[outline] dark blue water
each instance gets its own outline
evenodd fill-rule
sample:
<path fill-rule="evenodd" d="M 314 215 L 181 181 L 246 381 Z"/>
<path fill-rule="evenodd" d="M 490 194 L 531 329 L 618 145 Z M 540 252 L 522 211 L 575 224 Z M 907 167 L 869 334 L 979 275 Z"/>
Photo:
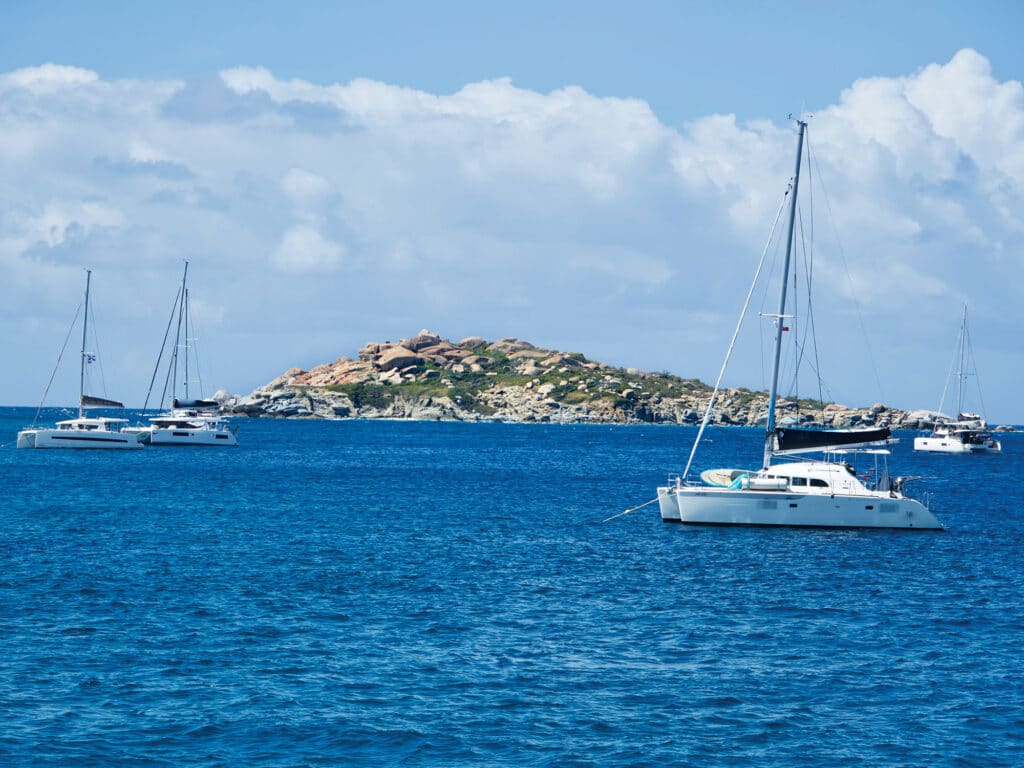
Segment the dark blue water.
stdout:
<path fill-rule="evenodd" d="M 895 473 L 924 475 L 915 488 L 934 492 L 933 510 L 949 529 L 942 533 L 696 528 L 661 524 L 655 505 L 607 523 L 600 519 L 653 497 L 655 485 L 683 464 L 694 432 L 690 428 L 436 424 L 431 423 L 242 421 L 238 449 L 151 449 L 122 453 L 14 450 L 14 436 L 31 411 L 0 413 L 3 538 L 0 542 L 0 762 L 4 765 L 379 765 L 1024 766 L 1024 594 L 1024 435 L 1006 435 L 1002 457 L 914 456 L 908 434 L 892 459 Z M 756 464 L 761 439 L 755 430 L 717 429 L 699 456 L 700 467 Z"/>

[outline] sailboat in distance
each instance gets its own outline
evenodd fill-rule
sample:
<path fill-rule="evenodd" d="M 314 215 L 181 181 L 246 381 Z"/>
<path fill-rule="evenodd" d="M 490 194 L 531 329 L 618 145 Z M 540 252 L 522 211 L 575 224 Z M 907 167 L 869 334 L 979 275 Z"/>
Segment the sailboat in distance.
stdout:
<path fill-rule="evenodd" d="M 189 292 L 187 283 L 189 262 L 185 261 L 182 281 L 176 297 L 146 399 L 146 406 L 170 340 L 171 350 L 166 368 L 164 390 L 161 401 L 170 393 L 170 410 L 149 419 L 150 426 L 129 428 L 152 446 L 237 446 L 237 428 L 219 413 L 219 403 L 199 397 L 193 398 L 190 390 L 191 384 L 190 360 L 195 354 L 189 311 Z M 182 387 L 182 399 L 178 398 L 179 381 Z M 175 328 L 173 339 L 169 338 L 172 324 Z M 198 360 L 194 360 L 192 371 L 198 367 Z"/>
<path fill-rule="evenodd" d="M 936 419 L 931 435 L 916 437 L 914 443 L 914 451 L 959 454 L 986 453 L 1001 453 L 1001 442 L 994 438 L 982 413 L 972 413 L 964 411 L 965 383 L 969 374 L 965 366 L 974 362 L 967 325 L 967 303 L 963 307 L 959 337 L 954 358 L 959 361 L 957 369 L 957 385 L 956 418 L 941 416 L 946 394 L 944 389 L 939 408 L 940 415 Z"/>
<path fill-rule="evenodd" d="M 80 366 L 79 408 L 77 418 L 60 421 L 53 428 L 38 428 L 33 426 L 18 433 L 16 448 L 54 449 L 59 448 L 84 449 L 134 449 L 143 447 L 135 434 L 122 431 L 122 426 L 128 422 L 126 418 L 86 417 L 85 411 L 90 408 L 125 408 L 121 402 L 85 394 L 86 367 L 96 360 L 96 356 L 87 352 L 87 340 L 91 279 L 91 270 L 86 270 L 86 281 Z"/>
<path fill-rule="evenodd" d="M 682 476 L 670 477 L 670 483 L 657 489 L 662 520 L 690 524 L 862 528 L 943 529 L 942 525 L 924 504 L 903 494 L 903 479 L 890 477 L 886 466 L 876 473 L 874 482 L 869 486 L 862 481 L 850 465 L 833 459 L 861 449 L 883 463 L 889 452 L 884 447 L 890 436 L 889 428 L 833 430 L 777 427 L 776 413 L 782 340 L 785 324 L 795 217 L 806 123 L 798 120 L 797 154 L 789 204 L 788 227 L 777 314 L 773 315 L 775 324 L 773 361 L 762 467 L 750 470 L 709 470 L 702 473 L 703 484 L 689 481 L 688 474 L 705 427 L 709 420 L 725 368 L 721 372 Z M 781 456 L 794 456 L 811 452 L 824 452 L 825 460 L 778 461 Z M 726 357 L 727 363 L 750 299 L 750 293 Z"/>

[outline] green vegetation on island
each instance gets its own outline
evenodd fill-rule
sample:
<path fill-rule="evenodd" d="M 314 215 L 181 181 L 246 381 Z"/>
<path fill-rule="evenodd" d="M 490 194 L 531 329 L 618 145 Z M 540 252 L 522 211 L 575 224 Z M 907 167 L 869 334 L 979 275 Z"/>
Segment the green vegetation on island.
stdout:
<path fill-rule="evenodd" d="M 424 330 L 415 336 L 395 342 L 371 342 L 363 346 L 356 359 L 340 358 L 307 371 L 294 367 L 247 397 L 226 403 L 226 411 L 255 416 L 345 418 L 398 418 L 438 420 L 697 424 L 703 418 L 713 390 L 705 383 L 667 373 L 617 367 L 588 359 L 584 354 L 543 348 L 514 337 L 491 342 L 472 336 L 455 343 Z M 780 423 L 816 423 L 834 426 L 910 426 L 907 413 L 878 404 L 858 409 L 806 399 L 779 401 Z M 712 413 L 712 424 L 751 425 L 764 421 L 768 393 L 741 388 L 721 390 Z"/>

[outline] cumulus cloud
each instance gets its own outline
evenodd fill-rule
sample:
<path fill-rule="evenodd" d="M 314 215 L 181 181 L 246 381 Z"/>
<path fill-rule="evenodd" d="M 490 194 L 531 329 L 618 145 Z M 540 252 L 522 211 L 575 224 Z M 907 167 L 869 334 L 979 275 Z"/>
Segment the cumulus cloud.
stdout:
<path fill-rule="evenodd" d="M 113 228 L 122 226 L 125 222 L 123 214 L 114 208 L 96 202 L 75 200 L 69 201 L 55 200 L 48 203 L 45 209 L 37 215 L 26 217 L 21 223 L 17 237 L 21 239 L 26 249 L 36 245 L 42 245 L 51 248 L 64 244 L 71 237 L 87 238 L 96 228 Z"/>
<path fill-rule="evenodd" d="M 279 246 L 271 256 L 271 263 L 279 270 L 291 272 L 329 272 L 336 269 L 344 256 L 345 250 L 343 246 L 325 239 L 317 230 L 308 226 L 296 226 L 289 229 L 284 235 Z"/>
<path fill-rule="evenodd" d="M 293 201 L 296 205 L 303 208 L 318 205 L 330 191 L 330 182 L 317 174 L 298 168 L 290 168 L 282 180 L 282 187 L 284 191 Z"/>
<path fill-rule="evenodd" d="M 191 81 L 105 80 L 91 70 L 48 63 L 0 75 L 0 205 L 1 323 L 28 367 L 46 371 L 52 333 L 79 292 L 80 266 L 96 266 L 99 288 L 126 298 L 105 310 L 125 351 L 121 375 L 140 392 L 138 362 L 158 339 L 161 309 L 183 258 L 191 259 L 195 296 L 215 307 L 204 339 L 208 357 L 224 362 L 217 385 L 244 392 L 293 364 L 307 365 L 349 353 L 370 337 L 395 338 L 427 326 L 449 335 L 518 335 L 626 364 L 712 378 L 748 279 L 792 173 L 795 133 L 790 124 L 709 114 L 678 128 L 665 125 L 641 99 L 598 97 L 572 85 L 541 94 L 502 79 L 467 84 L 452 94 L 437 94 L 365 79 L 326 84 L 279 77 L 263 67 L 237 67 Z M 813 172 L 801 189 L 801 237 L 815 248 L 817 286 L 825 302 L 853 300 L 887 337 L 880 369 L 924 368 L 932 349 L 951 335 L 943 325 L 960 299 L 990 306 L 1001 323 L 1023 323 L 1020 274 L 1024 233 L 1024 97 L 1019 81 L 997 81 L 982 53 L 966 50 L 901 77 L 860 79 L 812 112 L 809 137 Z M 0 401 L 29 402 L 37 395 L 30 383 L 6 384 Z M 855 324 L 845 315 L 831 344 L 845 353 Z M 917 406 L 919 391 L 908 382 L 888 398 Z M 754 372 L 739 370 L 736 384 L 759 385 Z M 856 375 L 840 359 L 838 376 L 856 383 Z M 876 393 L 851 391 L 849 399 L 877 400 Z M 983 326 L 986 309 L 971 315 Z"/>
<path fill-rule="evenodd" d="M 907 102 L 919 110 L 936 136 L 948 139 L 987 174 L 994 173 L 1006 178 L 1020 191 L 1024 187 L 1024 88 L 1019 81 L 1000 83 L 994 80 L 988 60 L 976 51 L 967 49 L 959 52 L 945 65 L 931 64 L 915 76 L 904 80 Z"/>
<path fill-rule="evenodd" d="M 44 65 L 17 70 L 6 75 L 0 80 L 0 86 L 7 84 L 13 87 L 29 90 L 35 93 L 45 93 L 52 92 L 68 87 L 74 87 L 93 84 L 99 82 L 99 77 L 97 73 L 91 70 L 70 66 L 66 66 L 49 63 Z"/>

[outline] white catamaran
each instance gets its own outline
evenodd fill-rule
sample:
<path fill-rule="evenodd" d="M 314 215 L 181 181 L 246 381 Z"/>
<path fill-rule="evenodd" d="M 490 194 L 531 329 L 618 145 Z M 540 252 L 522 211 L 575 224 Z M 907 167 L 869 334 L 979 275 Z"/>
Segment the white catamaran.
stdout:
<path fill-rule="evenodd" d="M 20 448 L 54 449 L 59 448 L 90 449 L 134 449 L 143 447 L 136 434 L 121 431 L 127 419 L 100 417 L 85 417 L 85 410 L 92 407 L 105 408 L 123 408 L 123 403 L 85 394 L 86 366 L 97 358 L 87 352 L 87 336 L 91 279 L 91 271 L 87 270 L 80 365 L 80 392 L 78 418 L 60 421 L 53 428 L 38 428 L 33 426 L 18 433 L 16 445 Z M 42 403 L 36 415 L 37 419 L 42 407 Z"/>
<path fill-rule="evenodd" d="M 219 404 L 212 400 L 190 398 L 190 351 L 192 347 L 190 334 L 189 299 L 187 279 L 189 265 L 186 260 L 181 285 L 173 306 L 171 315 L 146 399 L 146 406 L 166 348 L 171 325 L 176 317 L 177 323 L 172 352 L 168 364 L 163 399 L 169 388 L 171 395 L 170 410 L 149 419 L 150 426 L 128 428 L 144 441 L 154 446 L 237 446 L 237 428 L 219 413 Z M 179 362 L 182 370 L 183 399 L 178 400 L 177 393 Z"/>
<path fill-rule="evenodd" d="M 968 376 L 967 365 L 973 365 L 973 352 L 967 327 L 967 305 L 964 303 L 960 331 L 954 359 L 959 361 L 957 371 L 957 398 L 955 419 L 941 414 L 946 395 L 944 388 L 937 417 L 931 435 L 918 437 L 914 441 L 914 451 L 958 454 L 1001 453 L 1001 442 L 994 438 L 983 415 L 964 411 L 965 384 Z M 947 376 L 947 390 L 949 380 Z"/>
<path fill-rule="evenodd" d="M 849 463 L 833 460 L 859 448 L 883 445 L 891 436 L 888 428 L 839 430 L 776 428 L 776 407 L 781 353 L 797 199 L 806 123 L 799 120 L 796 165 L 792 183 L 785 254 L 775 326 L 774 352 L 762 467 L 755 470 L 709 470 L 701 474 L 704 485 L 687 480 L 698 444 L 711 415 L 725 369 L 724 364 L 682 476 L 671 476 L 668 485 L 657 488 L 662 520 L 690 524 L 823 527 L 940 529 L 944 527 L 923 503 L 903 495 L 903 478 L 891 478 L 884 464 L 888 451 L 877 447 L 863 451 L 883 463 L 870 486 L 860 479 Z M 814 452 L 824 452 L 826 460 L 773 462 L 774 457 Z M 754 289 L 752 285 L 726 357 L 728 362 Z"/>

